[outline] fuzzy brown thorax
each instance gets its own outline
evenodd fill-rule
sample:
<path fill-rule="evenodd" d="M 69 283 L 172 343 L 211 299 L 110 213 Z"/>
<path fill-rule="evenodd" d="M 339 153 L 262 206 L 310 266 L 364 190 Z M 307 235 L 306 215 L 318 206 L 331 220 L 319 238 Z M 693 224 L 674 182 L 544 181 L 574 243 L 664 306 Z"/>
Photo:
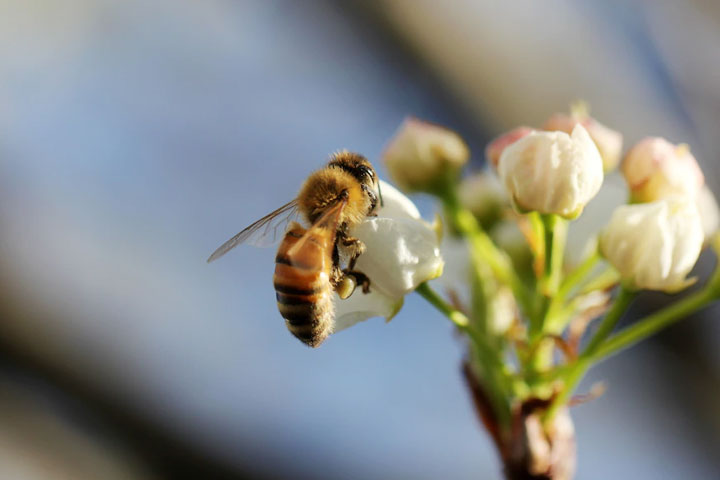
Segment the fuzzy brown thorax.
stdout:
<path fill-rule="evenodd" d="M 339 223 L 350 228 L 360 223 L 372 211 L 374 193 L 377 189 L 377 177 L 372 166 L 365 158 L 358 154 L 342 151 L 333 155 L 326 167 L 311 174 L 301 188 L 297 198 L 299 211 L 308 223 L 312 224 L 330 207 L 337 203 L 342 195 L 347 191 L 347 204 L 344 209 Z"/>

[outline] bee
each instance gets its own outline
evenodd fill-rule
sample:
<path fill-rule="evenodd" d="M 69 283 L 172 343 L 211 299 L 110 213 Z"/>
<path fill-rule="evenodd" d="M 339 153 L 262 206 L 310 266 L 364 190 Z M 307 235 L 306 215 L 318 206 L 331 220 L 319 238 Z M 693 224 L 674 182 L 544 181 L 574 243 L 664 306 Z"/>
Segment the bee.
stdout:
<path fill-rule="evenodd" d="M 209 257 L 208 262 L 215 260 L 242 243 L 261 245 L 273 241 L 280 226 L 288 224 L 276 255 L 273 280 L 278 308 L 292 334 L 311 347 L 318 347 L 334 329 L 333 291 L 343 299 L 349 298 L 359 284 L 364 294 L 370 291 L 370 279 L 363 273 L 355 269 L 356 261 L 367 250 L 363 242 L 348 233 L 368 216 L 374 216 L 378 205 L 382 203 L 379 180 L 370 162 L 362 155 L 345 151 L 333 153 L 325 167 L 312 173 L 305 181 L 295 199 L 253 223 L 223 244 Z M 299 223 L 290 219 L 298 216 L 311 226 L 306 229 Z M 347 259 L 345 269 L 341 264 L 341 255 Z"/>

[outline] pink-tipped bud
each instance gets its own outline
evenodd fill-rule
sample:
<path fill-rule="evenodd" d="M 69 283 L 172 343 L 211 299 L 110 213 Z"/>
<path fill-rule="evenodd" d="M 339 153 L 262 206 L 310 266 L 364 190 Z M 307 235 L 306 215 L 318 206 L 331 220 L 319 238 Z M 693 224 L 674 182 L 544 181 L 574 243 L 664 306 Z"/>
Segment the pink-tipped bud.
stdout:
<path fill-rule="evenodd" d="M 572 114 L 557 113 L 551 116 L 543 125 L 543 129 L 549 131 L 561 131 L 570 134 L 577 123 L 581 124 L 585 128 L 600 152 L 603 162 L 603 168 L 606 173 L 615 169 L 621 160 L 623 138 L 620 133 L 607 127 L 588 115 L 583 110 Z"/>
<path fill-rule="evenodd" d="M 414 118 L 410 117 L 404 121 L 387 146 L 383 154 L 383 158 L 389 174 L 393 181 L 405 192 L 426 191 L 433 191 L 439 181 L 449 173 L 459 172 L 469 159 L 470 152 L 464 141 L 457 133 L 440 126 Z"/>
<path fill-rule="evenodd" d="M 556 214 L 571 220 L 578 217 L 585 206 L 599 191 L 603 181 L 602 159 L 596 146 L 583 126 L 578 124 L 570 135 L 563 132 L 534 132 L 515 142 L 503 151 L 498 168 L 499 177 L 509 193 L 514 205 L 519 212 L 536 211 L 545 214 Z"/>
<path fill-rule="evenodd" d="M 501 155 L 506 148 L 518 140 L 528 135 L 534 131 L 532 128 L 525 126 L 520 126 L 497 137 L 488 144 L 485 151 L 486 159 L 493 167 L 497 168 Z"/>
<path fill-rule="evenodd" d="M 673 195 L 678 195 L 696 199 L 704 184 L 704 176 L 689 148 L 686 144 L 675 145 L 662 138 L 656 137 L 650 137 L 641 141 L 632 148 L 626 156 L 621 167 L 622 173 L 628 183 L 634 202 L 650 202 Z"/>
<path fill-rule="evenodd" d="M 695 201 L 686 197 L 670 197 L 653 202 L 620 206 L 614 212 L 609 222 L 600 234 L 599 243 L 600 250 L 607 261 L 617 269 L 624 281 L 639 289 L 657 290 L 672 293 L 680 291 L 695 281 L 687 277 L 698 259 L 704 240 L 703 225 Z"/>

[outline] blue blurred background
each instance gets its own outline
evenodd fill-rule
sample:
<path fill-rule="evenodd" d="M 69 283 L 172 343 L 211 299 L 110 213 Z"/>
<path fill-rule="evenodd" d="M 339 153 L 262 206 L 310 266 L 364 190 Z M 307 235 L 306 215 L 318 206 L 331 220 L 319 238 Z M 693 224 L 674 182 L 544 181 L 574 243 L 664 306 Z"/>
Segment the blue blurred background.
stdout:
<path fill-rule="evenodd" d="M 230 235 L 290 199 L 306 175 L 339 147 L 359 151 L 374 161 L 404 116 L 410 114 L 452 127 L 467 138 L 479 167 L 483 145 L 491 136 L 519 124 L 536 125 L 577 98 L 588 100 L 597 119 L 625 133 L 626 146 L 651 133 L 691 144 L 713 191 L 719 192 L 720 118 L 720 5 L 713 1 L 521 0 L 516 2 L 395 0 L 369 2 L 185 0 L 0 0 L 0 479 L 178 478 L 451 479 L 500 478 L 493 447 L 477 422 L 459 372 L 462 347 L 447 323 L 411 296 L 402 312 L 388 325 L 377 318 L 335 336 L 315 351 L 291 338 L 276 310 L 272 285 L 273 249 L 240 248 L 218 263 L 204 264 L 209 253 Z M 579 478 L 720 478 L 720 328 L 717 307 L 602 365 L 587 380 L 607 379 L 610 389 L 604 397 L 573 410 L 579 445 Z M 647 294 L 635 310 L 651 310 L 668 299 Z M 432 203 L 420 197 L 420 210 L 431 216 Z"/>

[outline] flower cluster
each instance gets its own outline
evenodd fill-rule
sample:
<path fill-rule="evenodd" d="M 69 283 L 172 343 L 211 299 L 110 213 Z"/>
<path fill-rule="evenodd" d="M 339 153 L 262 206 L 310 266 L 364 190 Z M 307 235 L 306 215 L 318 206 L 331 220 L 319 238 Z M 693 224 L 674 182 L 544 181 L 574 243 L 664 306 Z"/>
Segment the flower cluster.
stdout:
<path fill-rule="evenodd" d="M 572 473 L 574 434 L 567 408 L 579 379 L 592 364 L 649 336 L 720 297 L 720 268 L 699 291 L 617 333 L 614 327 L 638 290 L 652 290 L 676 294 L 697 280 L 689 277 L 704 245 L 720 249 L 718 204 L 704 181 L 703 174 L 688 146 L 653 137 L 641 140 L 623 155 L 623 136 L 593 119 L 582 105 L 569 114 L 555 113 L 539 128 L 521 126 L 497 137 L 485 147 L 486 169 L 461 175 L 471 154 L 462 138 L 451 130 L 415 119 L 407 119 L 386 147 L 383 160 L 392 181 L 406 194 L 421 192 L 435 196 L 441 208 L 442 221 L 431 224 L 423 220 L 410 198 L 383 181 L 384 208 L 351 232 L 369 247 L 356 266 L 373 280 L 371 292 L 336 301 L 336 331 L 376 315 L 390 319 L 401 309 L 404 296 L 414 290 L 449 319 L 466 337 L 468 352 L 463 370 L 482 419 L 498 447 L 506 467 L 542 477 L 550 471 Z M 614 210 L 608 223 L 595 225 L 596 239 L 580 263 L 565 262 L 567 231 L 602 188 L 605 176 L 618 167 L 627 185 L 627 202 Z"/>

